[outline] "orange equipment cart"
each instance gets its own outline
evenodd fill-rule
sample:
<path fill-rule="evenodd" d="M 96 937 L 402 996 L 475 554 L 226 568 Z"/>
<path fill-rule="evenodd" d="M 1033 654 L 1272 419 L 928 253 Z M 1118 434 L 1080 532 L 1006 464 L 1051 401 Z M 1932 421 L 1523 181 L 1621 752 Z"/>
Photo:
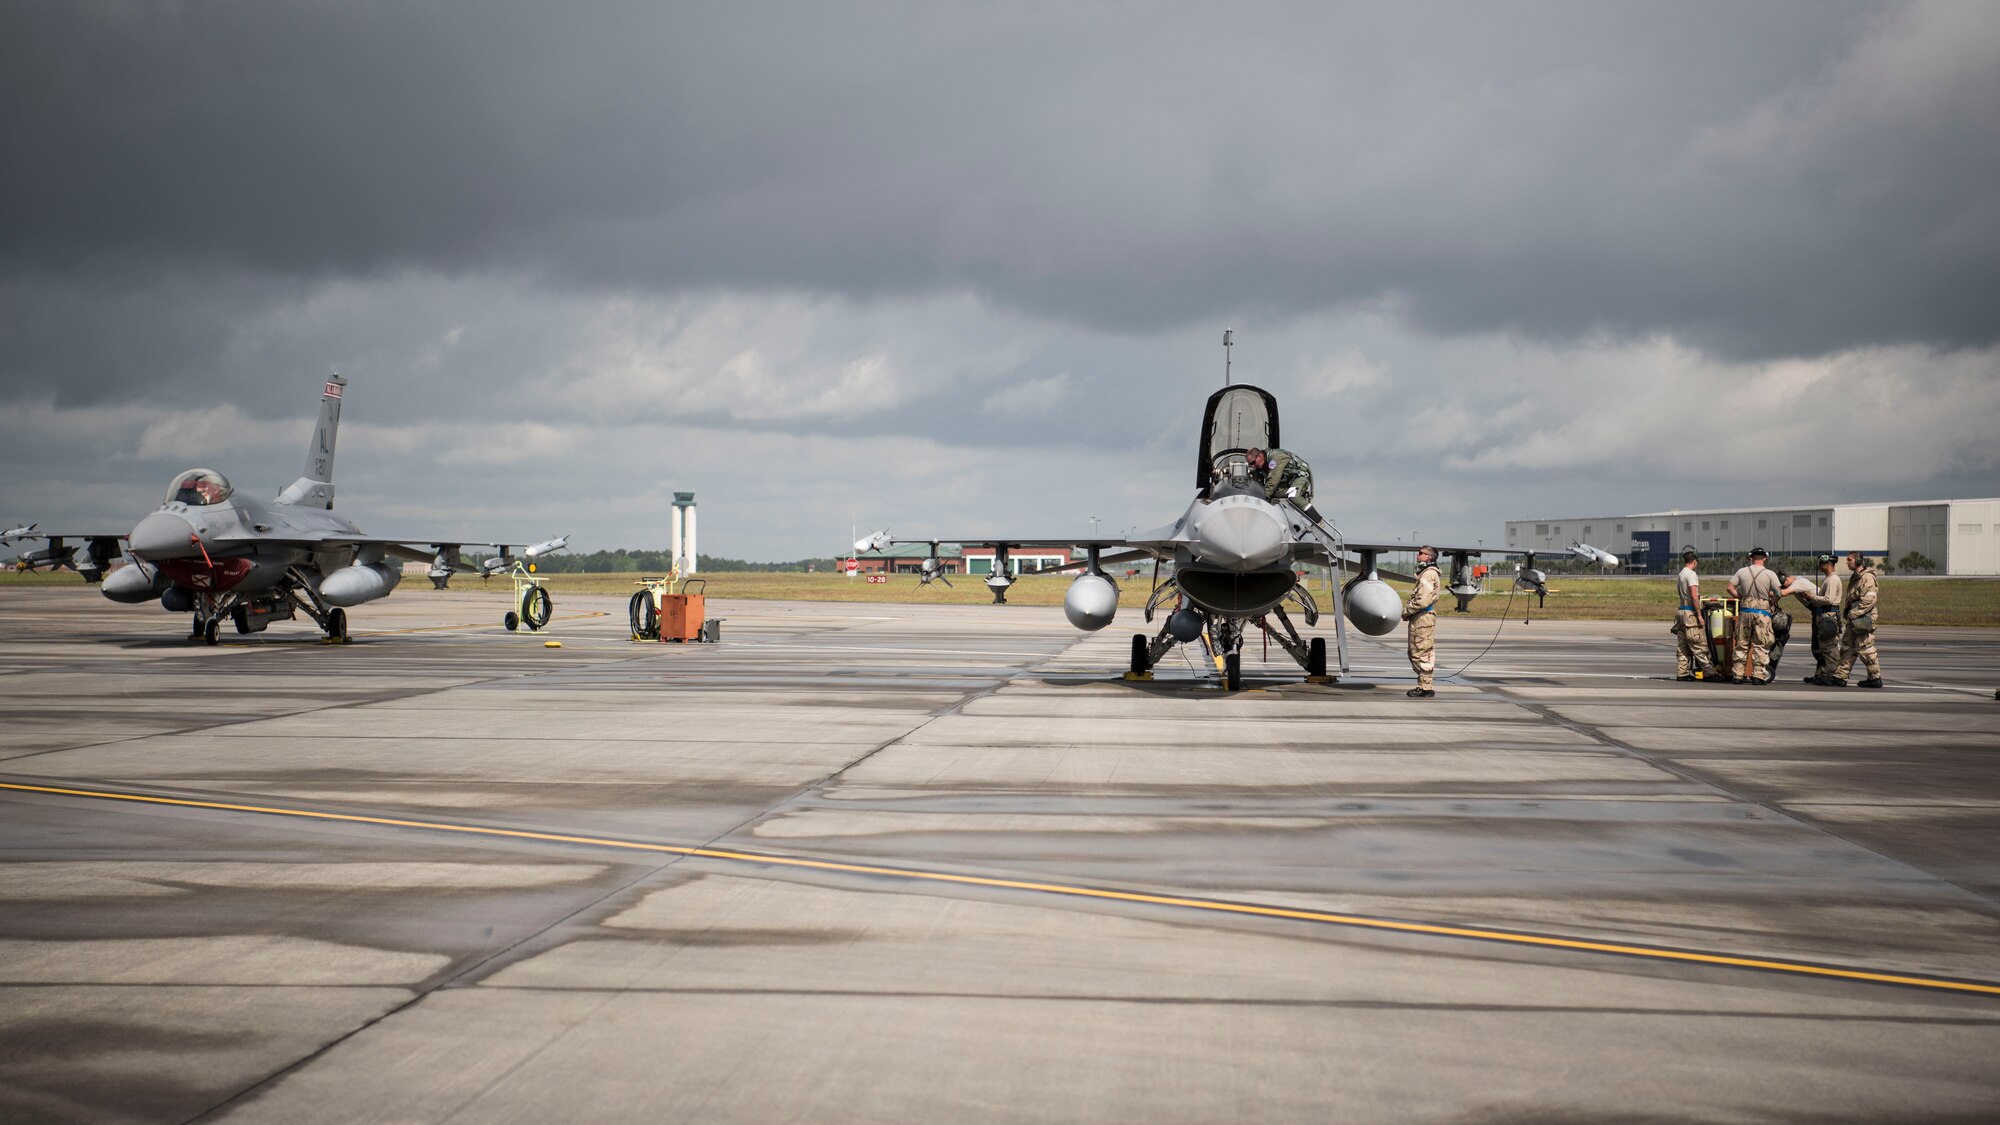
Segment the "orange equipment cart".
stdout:
<path fill-rule="evenodd" d="M 663 592 L 657 595 L 658 607 L 658 639 L 662 642 L 697 642 L 702 640 L 705 617 L 705 579 L 691 579 L 682 585 L 682 592 L 677 594 Z M 687 586 L 698 584 L 703 592 L 687 593 Z"/>

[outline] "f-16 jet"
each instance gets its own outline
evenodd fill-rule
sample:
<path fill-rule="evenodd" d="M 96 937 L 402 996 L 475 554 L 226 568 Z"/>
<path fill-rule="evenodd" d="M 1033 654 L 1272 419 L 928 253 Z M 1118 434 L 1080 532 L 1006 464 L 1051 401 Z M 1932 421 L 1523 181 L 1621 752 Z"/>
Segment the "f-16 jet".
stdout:
<path fill-rule="evenodd" d="M 494 573 L 514 565 L 514 545 L 372 537 L 334 510 L 333 458 L 346 380 L 336 373 L 322 388 L 318 418 L 302 475 L 270 501 L 238 493 L 227 478 L 210 468 L 191 468 L 172 479 L 163 504 L 126 533 L 61 534 L 24 526 L 0 534 L 0 539 L 41 539 L 47 547 L 24 555 L 19 565 L 69 567 L 100 586 L 105 598 L 127 604 L 157 603 L 170 612 L 191 614 L 190 640 L 217 645 L 222 622 L 229 621 L 237 633 L 258 633 L 271 623 L 306 615 L 335 643 L 348 640 L 347 609 L 389 595 L 402 580 L 402 561 L 431 562 L 429 575 L 439 587 L 455 572 Z M 461 559 L 465 546 L 496 547 L 500 553 L 477 567 Z M 566 546 L 567 537 L 535 545 L 528 559 Z M 111 569 L 122 554 L 128 565 Z"/>
<path fill-rule="evenodd" d="M 1408 578 L 1377 567 L 1382 553 L 1414 550 L 1417 544 L 1351 541 L 1298 497 L 1271 497 L 1251 465 L 1250 451 L 1280 447 L 1279 410 L 1273 393 L 1249 384 L 1231 384 L 1209 396 L 1203 415 L 1192 500 L 1179 518 L 1162 527 L 1119 538 L 930 537 L 894 540 L 884 533 L 856 544 L 857 552 L 890 543 L 931 543 L 933 556 L 942 542 L 993 546 L 995 553 L 987 583 L 1002 604 L 1010 584 L 1010 550 L 1084 548 L 1086 560 L 1027 573 L 1082 570 L 1064 595 L 1065 616 L 1079 629 L 1095 631 L 1113 624 L 1119 593 L 1104 565 L 1148 558 L 1173 564 L 1171 576 L 1161 580 L 1158 566 L 1143 616 L 1148 623 L 1165 614 L 1157 633 L 1132 636 L 1130 672 L 1144 675 L 1176 644 L 1201 642 L 1219 661 L 1228 690 L 1241 689 L 1241 655 L 1249 627 L 1258 628 L 1298 662 L 1309 678 L 1330 678 L 1324 637 L 1302 638 L 1286 607 L 1296 608 L 1309 627 L 1318 623 L 1321 608 L 1294 568 L 1303 563 L 1331 566 L 1342 573 L 1332 592 L 1339 671 L 1349 671 L 1345 623 L 1373 637 L 1387 634 L 1400 623 L 1402 600 L 1382 577 Z M 1440 555 L 1452 560 L 1447 589 L 1463 612 L 1483 589 L 1469 562 L 1480 554 L 1517 554 L 1480 547 L 1442 546 Z"/>

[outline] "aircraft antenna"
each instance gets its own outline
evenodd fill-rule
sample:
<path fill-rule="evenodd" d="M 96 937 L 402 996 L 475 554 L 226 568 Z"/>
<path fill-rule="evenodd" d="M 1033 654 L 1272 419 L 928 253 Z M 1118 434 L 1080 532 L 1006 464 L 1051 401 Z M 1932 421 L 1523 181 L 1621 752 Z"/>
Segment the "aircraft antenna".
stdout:
<path fill-rule="evenodd" d="M 1223 340 L 1223 345 L 1225 349 L 1225 387 L 1233 384 L 1233 378 L 1231 372 L 1232 365 L 1231 358 L 1231 349 L 1233 345 L 1233 330 L 1225 329 Z"/>

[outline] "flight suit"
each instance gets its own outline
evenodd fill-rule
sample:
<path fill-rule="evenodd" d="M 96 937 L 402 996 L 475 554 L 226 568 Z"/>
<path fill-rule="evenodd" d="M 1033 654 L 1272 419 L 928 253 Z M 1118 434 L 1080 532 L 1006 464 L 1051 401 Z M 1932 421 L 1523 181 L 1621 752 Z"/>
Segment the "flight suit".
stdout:
<path fill-rule="evenodd" d="M 1873 617 L 1878 601 L 1878 581 L 1872 568 L 1865 567 L 1855 572 L 1841 609 L 1841 630 L 1838 658 L 1829 677 L 1836 681 L 1845 682 L 1858 656 L 1871 680 L 1879 680 L 1881 672 L 1876 650 L 1873 627 L 1864 633 L 1854 629 L 1854 618 L 1864 612 Z"/>
<path fill-rule="evenodd" d="M 1400 617 L 1408 624 L 1408 655 L 1412 669 L 1416 672 L 1418 690 L 1433 691 L 1433 677 L 1436 666 L 1434 652 L 1435 607 L 1441 595 L 1443 583 L 1438 569 L 1434 563 L 1420 568 L 1416 576 L 1416 583 Z"/>
<path fill-rule="evenodd" d="M 1309 464 L 1303 459 L 1283 449 L 1273 448 L 1266 451 L 1267 461 L 1264 476 L 1264 485 L 1267 499 L 1274 503 L 1282 501 L 1292 489 L 1297 489 L 1296 502 L 1301 507 L 1311 507 L 1313 499 L 1313 478 Z"/>
<path fill-rule="evenodd" d="M 1678 575 L 1679 601 L 1673 630 L 1677 638 L 1676 655 L 1677 676 L 1686 679 L 1698 672 L 1707 678 L 1713 678 L 1715 673 L 1699 606 L 1695 601 L 1699 580 L 1695 566 L 1683 566 Z"/>
<path fill-rule="evenodd" d="M 1739 602 L 1735 641 L 1732 653 L 1731 675 L 1740 682 L 1749 679 L 1754 671 L 1756 682 L 1768 680 L 1775 634 L 1771 615 L 1779 595 L 1779 583 L 1776 573 L 1764 566 L 1746 565 L 1733 575 L 1732 584 Z"/>

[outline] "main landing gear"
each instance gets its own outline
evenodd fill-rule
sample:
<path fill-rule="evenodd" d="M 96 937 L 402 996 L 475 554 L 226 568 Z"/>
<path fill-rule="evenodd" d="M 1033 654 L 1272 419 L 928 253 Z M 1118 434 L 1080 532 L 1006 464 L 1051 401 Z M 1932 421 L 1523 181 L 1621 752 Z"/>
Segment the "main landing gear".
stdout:
<path fill-rule="evenodd" d="M 1160 659 L 1175 645 L 1200 643 L 1206 656 L 1215 664 L 1225 689 L 1232 692 L 1243 690 L 1243 651 L 1246 640 L 1246 624 L 1256 625 L 1298 662 L 1308 683 L 1327 684 L 1337 679 L 1329 673 L 1328 642 L 1324 637 L 1302 638 L 1281 607 L 1269 611 L 1276 624 L 1262 616 L 1245 619 L 1202 614 L 1184 607 L 1169 619 L 1155 638 L 1139 632 L 1132 635 L 1127 680 L 1149 680 Z M 1316 617 L 1315 608 L 1308 603 L 1308 611 Z"/>

